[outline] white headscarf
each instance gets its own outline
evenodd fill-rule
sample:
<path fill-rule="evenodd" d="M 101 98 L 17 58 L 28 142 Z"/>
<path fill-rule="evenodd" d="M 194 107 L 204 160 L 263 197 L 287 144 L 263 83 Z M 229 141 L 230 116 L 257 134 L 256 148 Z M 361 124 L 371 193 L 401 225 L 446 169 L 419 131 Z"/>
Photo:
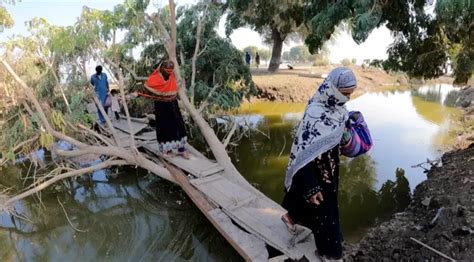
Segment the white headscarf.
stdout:
<path fill-rule="evenodd" d="M 351 89 L 356 88 L 356 77 L 350 69 L 344 67 L 340 67 L 333 70 L 320 86 L 315 94 L 309 101 L 302 119 L 299 125 L 291 151 L 285 179 L 285 187 L 288 191 L 291 186 L 293 177 L 297 171 L 314 159 L 339 144 L 343 133 L 348 114 L 345 104 L 349 99 L 340 92 L 339 89 Z"/>

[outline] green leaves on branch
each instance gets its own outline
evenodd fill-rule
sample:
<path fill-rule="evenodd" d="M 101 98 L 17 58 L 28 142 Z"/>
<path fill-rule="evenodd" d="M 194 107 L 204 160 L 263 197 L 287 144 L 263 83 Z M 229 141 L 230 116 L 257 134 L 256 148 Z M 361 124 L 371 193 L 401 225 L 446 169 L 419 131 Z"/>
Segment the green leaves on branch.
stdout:
<path fill-rule="evenodd" d="M 11 16 L 6 9 L 6 8 L 0 5 L 0 32 L 1 32 L 6 28 L 11 28 L 14 24 L 14 22 Z"/>

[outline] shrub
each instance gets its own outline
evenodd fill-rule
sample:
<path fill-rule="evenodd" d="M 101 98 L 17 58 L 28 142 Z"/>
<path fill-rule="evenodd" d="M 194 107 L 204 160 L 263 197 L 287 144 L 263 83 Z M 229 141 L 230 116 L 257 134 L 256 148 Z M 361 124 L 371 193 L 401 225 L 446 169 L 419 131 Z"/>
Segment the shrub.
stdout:
<path fill-rule="evenodd" d="M 343 60 L 342 58 L 341 64 L 344 66 L 348 66 L 352 64 L 351 60 L 348 58 L 344 58 Z"/>
<path fill-rule="evenodd" d="M 317 57 L 313 63 L 313 66 L 326 66 L 330 64 L 330 62 L 328 58 L 324 57 L 318 57 L 318 59 Z"/>

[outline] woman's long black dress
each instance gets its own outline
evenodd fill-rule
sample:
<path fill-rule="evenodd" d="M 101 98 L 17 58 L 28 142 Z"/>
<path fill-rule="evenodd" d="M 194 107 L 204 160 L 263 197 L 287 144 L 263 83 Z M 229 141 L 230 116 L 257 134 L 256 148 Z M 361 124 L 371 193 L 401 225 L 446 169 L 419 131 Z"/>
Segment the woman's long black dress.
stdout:
<path fill-rule="evenodd" d="M 156 126 L 157 140 L 159 143 L 159 150 L 164 153 L 171 151 L 183 151 L 186 143 L 186 132 L 184 123 L 183 118 L 178 105 L 177 99 L 174 99 L 170 101 L 155 101 L 155 110 Z"/>
<path fill-rule="evenodd" d="M 339 144 L 337 146 L 318 157 L 299 170 L 294 176 L 290 189 L 285 195 L 282 205 L 288 211 L 289 215 L 294 222 L 307 227 L 312 230 L 319 255 L 334 258 L 341 258 L 342 254 L 342 245 L 343 237 L 340 229 L 338 205 L 337 201 L 339 172 Z M 310 197 L 318 192 L 321 192 L 324 199 L 319 206 L 309 202 Z"/>

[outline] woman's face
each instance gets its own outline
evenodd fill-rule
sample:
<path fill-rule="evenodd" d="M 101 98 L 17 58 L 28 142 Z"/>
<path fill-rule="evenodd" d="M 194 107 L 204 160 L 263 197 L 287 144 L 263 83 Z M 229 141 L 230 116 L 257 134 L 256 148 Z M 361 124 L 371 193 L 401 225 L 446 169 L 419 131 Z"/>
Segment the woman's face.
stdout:
<path fill-rule="evenodd" d="M 350 99 L 350 97 L 354 91 L 355 91 L 356 87 L 352 88 L 349 88 L 339 89 L 340 92 L 349 99 Z"/>

